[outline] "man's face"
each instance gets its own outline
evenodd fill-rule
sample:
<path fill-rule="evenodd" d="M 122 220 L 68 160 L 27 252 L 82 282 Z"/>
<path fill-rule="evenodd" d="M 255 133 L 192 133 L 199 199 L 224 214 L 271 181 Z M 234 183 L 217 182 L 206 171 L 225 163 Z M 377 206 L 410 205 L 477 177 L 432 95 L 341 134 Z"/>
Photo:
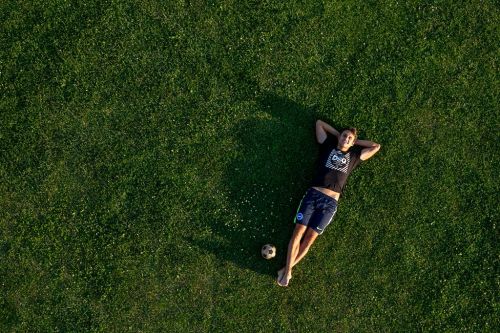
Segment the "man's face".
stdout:
<path fill-rule="evenodd" d="M 339 138 L 338 147 L 342 150 L 346 150 L 353 146 L 355 141 L 355 137 L 353 133 L 351 131 L 347 130 L 346 130 L 342 132 Z"/>

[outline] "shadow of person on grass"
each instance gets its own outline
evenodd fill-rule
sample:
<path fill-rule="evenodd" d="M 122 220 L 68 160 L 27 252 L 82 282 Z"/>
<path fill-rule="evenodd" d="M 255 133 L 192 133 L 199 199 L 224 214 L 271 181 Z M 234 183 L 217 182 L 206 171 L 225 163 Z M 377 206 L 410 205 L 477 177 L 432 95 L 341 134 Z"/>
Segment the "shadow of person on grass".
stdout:
<path fill-rule="evenodd" d="M 298 205 L 311 179 L 317 152 L 317 147 L 314 140 L 315 112 L 310 108 L 305 108 L 290 100 L 268 93 L 258 99 L 256 112 L 250 118 L 235 125 L 233 132 L 238 142 L 238 156 L 228 167 L 225 174 L 226 184 L 231 210 L 239 215 L 232 218 L 217 218 L 216 214 L 212 214 L 210 226 L 213 236 L 208 239 L 187 239 L 190 243 L 204 252 L 209 251 L 222 261 L 229 261 L 244 269 L 249 269 L 264 275 L 274 276 L 284 263 L 286 258 L 286 248 L 294 227 L 293 218 Z M 260 248 L 267 243 L 273 243 L 277 249 L 277 257 L 270 262 L 261 258 Z"/>

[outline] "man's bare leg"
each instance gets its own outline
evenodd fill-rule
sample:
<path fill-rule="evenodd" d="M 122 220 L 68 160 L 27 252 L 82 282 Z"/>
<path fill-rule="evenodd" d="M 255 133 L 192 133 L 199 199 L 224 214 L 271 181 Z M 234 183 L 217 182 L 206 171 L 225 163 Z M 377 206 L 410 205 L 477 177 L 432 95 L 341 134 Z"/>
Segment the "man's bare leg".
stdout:
<path fill-rule="evenodd" d="M 291 268 L 297 264 L 307 253 L 309 249 L 316 239 L 319 234 L 310 228 L 306 231 L 303 241 L 300 243 L 299 250 L 295 258 L 291 263 L 290 272 L 290 277 L 284 281 L 281 281 L 285 278 L 284 274 L 287 269 L 287 265 L 278 271 L 278 283 L 283 286 L 287 285 L 289 280 L 291 277 Z M 287 262 L 288 264 L 288 259 Z"/>
<path fill-rule="evenodd" d="M 286 269 L 285 270 L 286 274 L 282 274 L 281 276 L 278 276 L 277 283 L 281 286 L 287 286 L 289 281 L 291 277 L 291 263 L 294 262 L 298 254 L 300 247 L 300 241 L 305 232 L 307 228 L 306 226 L 297 223 L 293 234 L 291 238 L 288 246 L 287 259 Z"/>

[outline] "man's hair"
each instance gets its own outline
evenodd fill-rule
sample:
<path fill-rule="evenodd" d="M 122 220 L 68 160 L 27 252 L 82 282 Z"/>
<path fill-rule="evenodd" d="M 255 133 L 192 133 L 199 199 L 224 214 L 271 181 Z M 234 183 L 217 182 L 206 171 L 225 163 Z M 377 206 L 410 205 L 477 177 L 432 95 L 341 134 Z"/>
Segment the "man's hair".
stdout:
<path fill-rule="evenodd" d="M 352 134 L 353 132 L 354 138 L 355 136 L 354 140 L 357 140 L 358 134 L 358 130 L 356 128 L 352 127 L 348 128 L 344 128 L 340 133 L 344 132 L 345 131 L 350 131 Z"/>

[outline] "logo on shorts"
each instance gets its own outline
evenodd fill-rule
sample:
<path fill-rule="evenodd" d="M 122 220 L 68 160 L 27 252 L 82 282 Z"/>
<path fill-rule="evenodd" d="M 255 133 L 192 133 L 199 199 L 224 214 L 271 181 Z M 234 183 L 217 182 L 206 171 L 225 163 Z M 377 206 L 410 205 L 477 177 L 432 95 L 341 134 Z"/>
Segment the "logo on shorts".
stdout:
<path fill-rule="evenodd" d="M 303 218 L 303 214 L 302 213 L 298 213 L 297 216 L 297 220 L 301 221 Z"/>

